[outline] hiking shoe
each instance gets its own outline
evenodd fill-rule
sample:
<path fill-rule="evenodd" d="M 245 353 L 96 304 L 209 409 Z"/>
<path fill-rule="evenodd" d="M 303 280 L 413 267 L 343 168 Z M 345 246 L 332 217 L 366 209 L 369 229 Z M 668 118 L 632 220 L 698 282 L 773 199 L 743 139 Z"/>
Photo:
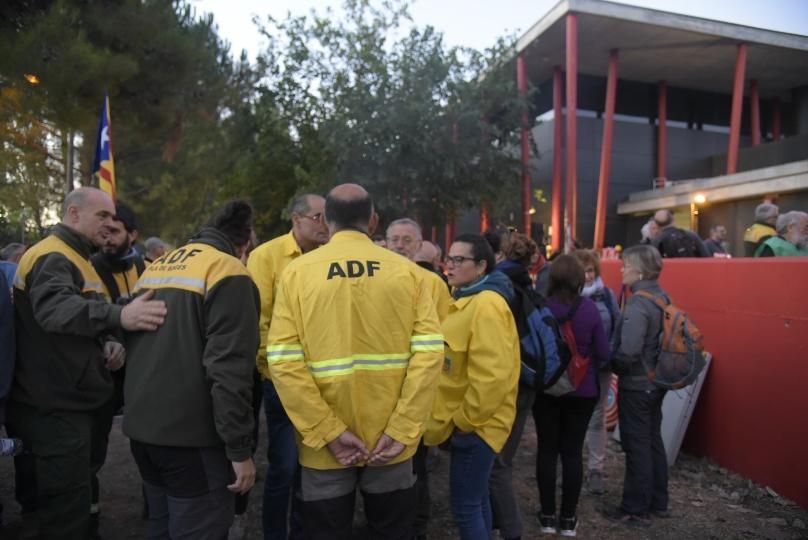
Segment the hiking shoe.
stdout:
<path fill-rule="evenodd" d="M 540 528 L 540 532 L 546 534 L 554 534 L 557 532 L 556 523 L 556 517 L 553 515 L 547 516 L 540 514 L 539 517 Z"/>
<path fill-rule="evenodd" d="M 629 527 L 644 528 L 650 527 L 651 525 L 650 519 L 647 517 L 625 513 L 619 508 L 612 509 L 608 509 L 601 512 L 604 517 L 611 521 L 620 523 Z"/>
<path fill-rule="evenodd" d="M 593 471 L 589 474 L 587 486 L 589 492 L 595 495 L 601 495 L 605 493 L 605 487 L 602 473 L 595 471 Z"/>
<path fill-rule="evenodd" d="M 559 522 L 558 532 L 561 536 L 570 537 L 575 537 L 577 528 L 577 517 L 573 517 L 569 518 L 560 517 Z"/>

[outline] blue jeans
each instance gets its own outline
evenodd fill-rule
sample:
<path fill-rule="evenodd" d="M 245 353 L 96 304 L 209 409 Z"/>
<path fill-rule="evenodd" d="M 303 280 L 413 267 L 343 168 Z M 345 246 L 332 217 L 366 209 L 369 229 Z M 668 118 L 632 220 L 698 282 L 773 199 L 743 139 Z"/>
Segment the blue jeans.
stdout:
<path fill-rule="evenodd" d="M 492 529 L 492 518 L 489 495 L 489 479 L 496 454 L 488 444 L 475 433 L 462 434 L 457 432 L 451 436 L 450 491 L 451 509 L 462 540 L 488 540 Z"/>
<path fill-rule="evenodd" d="M 287 516 L 289 515 L 289 500 L 292 493 L 292 499 L 290 523 L 291 532 L 288 537 L 292 539 L 301 537 L 302 531 L 299 500 L 293 495 L 293 486 L 299 475 L 298 455 L 295 439 L 295 430 L 283 407 L 273 383 L 266 379 L 263 383 L 263 393 L 265 412 L 267 421 L 268 445 L 267 455 L 269 464 L 264 488 L 263 509 L 263 528 L 265 540 L 287 540 Z"/>

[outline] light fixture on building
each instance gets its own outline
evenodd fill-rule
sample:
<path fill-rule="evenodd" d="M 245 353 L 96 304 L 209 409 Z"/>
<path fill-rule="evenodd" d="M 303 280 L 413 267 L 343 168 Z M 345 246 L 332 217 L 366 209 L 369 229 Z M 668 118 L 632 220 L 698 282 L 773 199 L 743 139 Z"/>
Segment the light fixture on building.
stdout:
<path fill-rule="evenodd" d="M 533 207 L 532 207 L 529 209 L 529 213 L 530 215 L 534 215 L 536 213 L 536 209 Z"/>
<path fill-rule="evenodd" d="M 23 75 L 26 80 L 31 84 L 33 85 L 37 85 L 41 82 L 38 76 L 34 74 L 28 73 L 24 73 Z"/>
<path fill-rule="evenodd" d="M 690 227 L 692 231 L 698 234 L 698 222 L 699 210 L 698 206 L 704 204 L 707 200 L 705 195 L 702 193 L 696 193 L 690 205 Z"/>

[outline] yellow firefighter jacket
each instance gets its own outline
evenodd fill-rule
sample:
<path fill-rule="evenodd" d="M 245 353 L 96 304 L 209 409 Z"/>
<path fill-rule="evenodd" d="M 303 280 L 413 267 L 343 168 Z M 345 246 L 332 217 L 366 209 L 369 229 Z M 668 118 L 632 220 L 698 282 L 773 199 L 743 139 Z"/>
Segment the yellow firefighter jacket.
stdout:
<path fill-rule="evenodd" d="M 426 287 L 422 273 L 416 265 L 397 254 L 373 244 L 366 234 L 356 231 L 340 231 L 333 236 L 328 244 L 291 262 L 280 278 L 268 337 L 267 358 L 272 380 L 297 433 L 301 465 L 316 469 L 343 469 L 326 445 L 348 428 L 372 450 L 383 432 L 407 447 L 391 464 L 406 460 L 414 454 L 433 403 L 443 352 L 443 340 L 433 301 Z"/>
<path fill-rule="evenodd" d="M 448 439 L 455 428 L 465 432 L 475 432 L 496 452 L 500 451 L 509 436 L 516 412 L 515 406 L 520 369 L 520 355 L 517 331 L 513 317 L 505 299 L 495 291 L 483 291 L 472 296 L 465 296 L 454 301 L 450 307 L 449 315 L 442 325 L 446 344 L 446 356 L 439 381 L 437 398 L 424 437 L 426 445 L 438 445 Z"/>
<path fill-rule="evenodd" d="M 261 304 L 261 310 L 259 326 L 260 334 L 260 342 L 256 361 L 257 369 L 265 380 L 270 378 L 266 354 L 266 341 L 275 298 L 275 291 L 282 272 L 290 262 L 300 256 L 302 252 L 291 230 L 289 233 L 264 243 L 257 247 L 251 252 L 247 263 L 247 267 L 259 291 Z"/>

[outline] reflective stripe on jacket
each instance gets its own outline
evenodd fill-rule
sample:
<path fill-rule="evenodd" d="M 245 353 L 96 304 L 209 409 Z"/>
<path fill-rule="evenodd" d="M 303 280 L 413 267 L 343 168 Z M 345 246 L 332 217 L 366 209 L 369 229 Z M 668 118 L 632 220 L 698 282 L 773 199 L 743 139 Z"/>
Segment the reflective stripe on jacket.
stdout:
<path fill-rule="evenodd" d="M 142 275 L 135 288 L 136 295 L 145 289 L 154 291 L 154 298 L 166 302 L 167 312 L 164 324 L 154 332 L 134 332 L 127 335 L 127 370 L 124 387 L 126 407 L 122 430 L 130 439 L 161 446 L 198 447 L 224 446 L 230 461 L 244 461 L 252 455 L 253 408 L 252 404 L 254 356 L 258 343 L 259 294 L 247 270 L 237 257 L 230 240 L 217 229 L 205 228 L 186 245 L 172 251 L 155 260 Z"/>
<path fill-rule="evenodd" d="M 414 454 L 432 405 L 443 352 L 443 340 L 435 308 L 420 268 L 402 256 L 373 244 L 366 234 L 355 231 L 340 231 L 325 245 L 292 261 L 279 280 L 268 338 L 267 360 L 273 382 L 287 412 L 297 431 L 301 465 L 317 469 L 343 468 L 325 446 L 348 428 L 372 450 L 383 432 L 405 445 L 405 450 L 389 463 L 403 462 Z"/>

